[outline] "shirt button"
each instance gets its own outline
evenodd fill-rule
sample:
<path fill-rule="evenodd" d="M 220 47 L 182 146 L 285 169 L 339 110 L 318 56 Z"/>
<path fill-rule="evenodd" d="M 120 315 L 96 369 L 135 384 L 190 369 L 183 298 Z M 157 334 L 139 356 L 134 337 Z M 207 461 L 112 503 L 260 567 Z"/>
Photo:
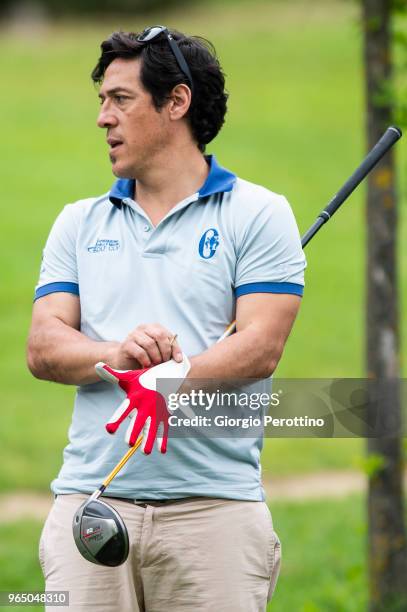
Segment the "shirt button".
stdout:
<path fill-rule="evenodd" d="M 147 224 L 143 226 L 143 231 L 145 232 L 149 232 L 150 230 L 150 226 Z"/>

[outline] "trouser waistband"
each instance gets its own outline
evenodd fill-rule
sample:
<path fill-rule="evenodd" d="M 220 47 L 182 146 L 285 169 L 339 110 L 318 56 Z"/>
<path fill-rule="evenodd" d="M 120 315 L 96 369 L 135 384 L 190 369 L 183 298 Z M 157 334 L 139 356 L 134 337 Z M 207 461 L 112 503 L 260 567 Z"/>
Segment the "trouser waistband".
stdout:
<path fill-rule="evenodd" d="M 174 503 L 179 502 L 188 501 L 198 499 L 204 499 L 199 496 L 195 496 L 178 498 L 164 499 L 160 500 L 154 499 L 140 499 L 128 498 L 113 496 L 102 495 L 100 499 L 109 499 L 121 501 L 129 503 L 143 507 L 147 507 L 147 505 L 160 505 L 160 506 Z M 59 494 L 55 494 L 53 499 L 57 499 L 58 495 Z"/>
<path fill-rule="evenodd" d="M 164 499 L 160 500 L 154 499 L 140 499 L 126 498 L 114 496 L 108 496 L 104 495 L 100 498 L 105 499 L 109 499 L 121 501 L 144 507 L 148 505 L 163 505 L 195 499 L 198 499 L 195 497 L 188 497 L 169 499 Z"/>

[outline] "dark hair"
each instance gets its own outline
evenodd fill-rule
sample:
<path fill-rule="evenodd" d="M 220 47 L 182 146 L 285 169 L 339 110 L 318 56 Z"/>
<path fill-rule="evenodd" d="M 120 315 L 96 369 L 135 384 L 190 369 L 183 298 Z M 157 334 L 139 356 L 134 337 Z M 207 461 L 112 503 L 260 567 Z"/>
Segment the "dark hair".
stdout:
<path fill-rule="evenodd" d="M 213 46 L 210 42 L 200 37 L 189 37 L 171 29 L 171 34 L 176 41 L 187 63 L 192 75 L 194 86 L 194 92 L 186 118 L 188 119 L 192 133 L 198 144 L 199 149 L 204 153 L 206 144 L 213 140 L 222 127 L 227 108 L 226 104 L 228 96 L 225 90 L 225 79 Z M 151 95 L 155 109 L 160 110 L 168 99 L 171 91 L 178 84 L 185 83 L 189 85 L 187 77 L 180 69 L 164 33 L 151 42 L 147 43 L 137 42 L 137 33 L 127 33 L 119 31 L 114 33 L 101 44 L 102 53 L 91 75 L 92 79 L 95 83 L 101 83 L 108 65 L 117 58 L 131 59 L 138 58 L 142 59 L 140 76 L 142 84 Z"/>

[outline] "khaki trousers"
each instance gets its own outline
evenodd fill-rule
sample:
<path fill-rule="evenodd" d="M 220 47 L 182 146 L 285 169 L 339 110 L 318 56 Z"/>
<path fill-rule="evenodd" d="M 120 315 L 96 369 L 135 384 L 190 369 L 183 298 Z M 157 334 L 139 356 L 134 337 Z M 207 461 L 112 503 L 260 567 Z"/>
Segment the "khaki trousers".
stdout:
<path fill-rule="evenodd" d="M 83 493 L 57 496 L 44 526 L 39 545 L 39 557 L 46 583 L 45 588 L 50 591 L 60 590 L 69 591 L 69 611 L 124 612 L 263 612 L 274 591 L 280 567 L 280 542 L 274 530 L 269 510 L 265 502 L 238 501 L 213 498 L 189 498 L 169 504 L 156 504 L 143 507 L 123 501 L 103 498 L 120 513 L 128 529 L 130 544 L 129 558 L 123 565 L 113 568 L 96 565 L 85 560 L 77 550 L 72 533 L 72 519 L 75 511 L 88 496 Z M 49 606 L 46 611 L 62 612 L 68 608 Z"/>

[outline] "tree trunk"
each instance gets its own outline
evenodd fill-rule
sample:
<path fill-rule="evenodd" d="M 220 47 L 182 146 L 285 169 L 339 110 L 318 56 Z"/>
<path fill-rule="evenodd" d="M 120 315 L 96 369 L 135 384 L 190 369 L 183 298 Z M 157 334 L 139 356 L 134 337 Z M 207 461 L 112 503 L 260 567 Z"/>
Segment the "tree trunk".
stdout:
<path fill-rule="evenodd" d="M 367 201 L 368 246 L 367 265 L 367 369 L 369 379 L 398 379 L 400 375 L 399 362 L 399 333 L 396 252 L 397 216 L 394 157 L 391 150 L 369 175 Z M 368 440 L 368 454 L 380 456 L 379 466 L 369 478 L 368 499 L 369 595 L 369 611 L 374 612 L 400 612 L 407 610 L 407 547 L 404 520 L 402 475 L 403 469 L 401 433 L 387 438 L 372 438 Z M 383 95 L 383 86 L 390 81 L 392 76 L 391 49 L 391 0 L 363 0 L 364 50 L 366 90 L 367 131 L 368 147 L 372 147 L 392 121 L 392 102 L 389 95 Z M 400 421 L 400 396 L 398 386 L 394 385 L 393 392 L 381 409 L 381 421 L 390 428 Z"/>

